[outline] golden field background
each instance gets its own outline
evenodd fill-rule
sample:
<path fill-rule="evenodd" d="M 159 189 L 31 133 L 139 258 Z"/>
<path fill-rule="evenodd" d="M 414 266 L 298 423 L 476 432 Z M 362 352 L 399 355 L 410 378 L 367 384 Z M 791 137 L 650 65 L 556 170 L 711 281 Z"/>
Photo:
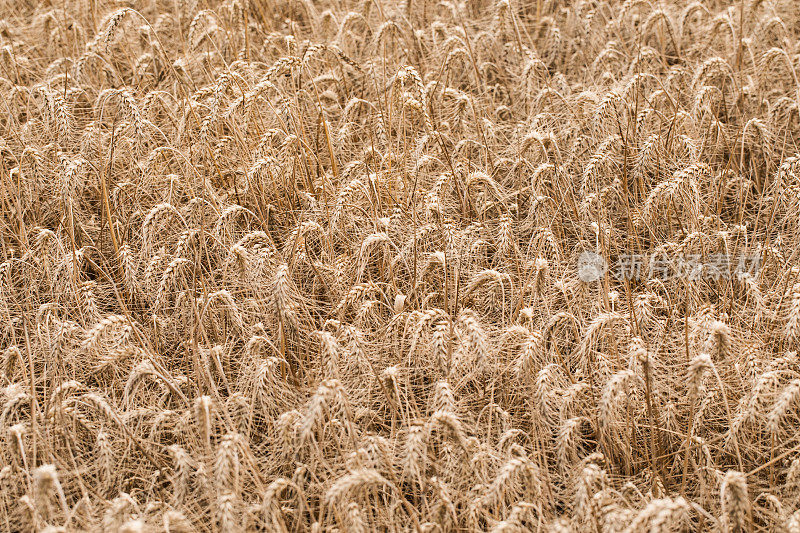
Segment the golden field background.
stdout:
<path fill-rule="evenodd" d="M 274 531 L 278 532 L 449 531 L 761 531 L 800 532 L 800 234 L 800 8 L 793 0 L 687 1 L 209 0 L 0 0 L 0 531 Z M 587 250 L 614 264 L 628 256 L 758 259 L 758 268 L 728 275 L 613 276 L 585 282 L 577 260 Z"/>

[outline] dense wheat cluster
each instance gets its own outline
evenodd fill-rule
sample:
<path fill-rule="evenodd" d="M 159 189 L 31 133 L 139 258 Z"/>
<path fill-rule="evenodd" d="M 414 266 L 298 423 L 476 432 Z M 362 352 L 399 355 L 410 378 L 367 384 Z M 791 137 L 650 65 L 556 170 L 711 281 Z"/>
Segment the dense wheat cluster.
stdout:
<path fill-rule="evenodd" d="M 0 528 L 5 531 L 273 531 L 277 532 L 454 531 L 769 531 L 800 532 L 800 125 L 800 9 L 794 0 L 681 1 L 557 0 L 197 0 L 1 0 L 0 16 Z M 685 275 L 582 277 L 578 259 L 587 250 L 614 264 L 628 255 L 697 259 L 706 269 Z M 758 268 L 711 273 L 710 260 L 718 256 L 758 258 Z"/>

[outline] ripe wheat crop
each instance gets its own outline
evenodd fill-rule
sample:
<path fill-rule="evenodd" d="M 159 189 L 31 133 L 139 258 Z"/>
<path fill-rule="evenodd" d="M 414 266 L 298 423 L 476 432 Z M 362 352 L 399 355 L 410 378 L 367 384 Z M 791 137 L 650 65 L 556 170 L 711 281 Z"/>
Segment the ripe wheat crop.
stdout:
<path fill-rule="evenodd" d="M 800 7 L 795 0 L 0 0 L 0 531 L 221 532 L 585 532 L 692 531 L 800 533 Z M 648 258 L 643 265 L 618 275 L 630 258 Z M 691 268 L 663 273 L 664 265 L 685 261 Z"/>

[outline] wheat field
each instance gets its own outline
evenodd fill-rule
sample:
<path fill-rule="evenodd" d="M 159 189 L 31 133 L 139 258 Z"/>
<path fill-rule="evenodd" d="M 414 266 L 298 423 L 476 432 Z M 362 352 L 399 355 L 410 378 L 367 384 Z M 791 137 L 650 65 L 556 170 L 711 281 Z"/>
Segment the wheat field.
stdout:
<path fill-rule="evenodd" d="M 800 79 L 800 6 L 793 0 L 440 0 L 0 0 L 0 531 L 523 532 L 800 532 Z"/>

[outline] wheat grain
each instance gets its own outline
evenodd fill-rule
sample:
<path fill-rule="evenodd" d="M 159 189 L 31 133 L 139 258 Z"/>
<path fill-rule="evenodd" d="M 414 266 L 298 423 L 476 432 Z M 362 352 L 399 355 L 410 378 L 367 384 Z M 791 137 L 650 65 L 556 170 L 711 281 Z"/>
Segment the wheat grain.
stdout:
<path fill-rule="evenodd" d="M 131 3 L 34 0 L 0 5 L 0 210 L 0 521 L 7 530 L 206 531 L 524 531 L 799 530 L 800 465 L 792 429 L 800 422 L 797 347 L 800 340 L 800 270 L 796 263 L 800 209 L 798 8 L 792 0 L 723 2 L 616 0 L 430 2 L 184 0 Z M 578 261 L 597 259 L 598 279 L 587 279 Z"/>

